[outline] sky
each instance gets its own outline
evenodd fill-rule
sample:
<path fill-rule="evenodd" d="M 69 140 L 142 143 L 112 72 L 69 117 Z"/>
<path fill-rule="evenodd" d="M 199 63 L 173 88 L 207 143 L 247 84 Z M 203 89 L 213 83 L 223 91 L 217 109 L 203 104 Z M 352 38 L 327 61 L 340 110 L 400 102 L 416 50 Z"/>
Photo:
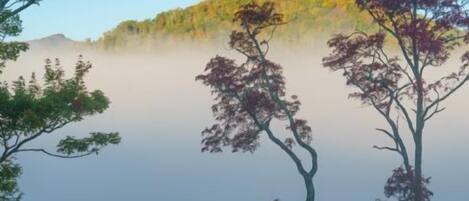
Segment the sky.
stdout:
<path fill-rule="evenodd" d="M 110 30 L 120 22 L 126 20 L 140 20 L 152 18 L 160 12 L 179 7 L 184 7 L 193 5 L 201 0 L 43 0 L 40 6 L 35 6 L 28 9 L 21 14 L 24 28 L 23 33 L 15 39 L 22 41 L 36 39 L 58 33 L 63 33 L 69 38 L 76 40 L 83 40 L 87 38 L 96 39 L 105 32 Z"/>

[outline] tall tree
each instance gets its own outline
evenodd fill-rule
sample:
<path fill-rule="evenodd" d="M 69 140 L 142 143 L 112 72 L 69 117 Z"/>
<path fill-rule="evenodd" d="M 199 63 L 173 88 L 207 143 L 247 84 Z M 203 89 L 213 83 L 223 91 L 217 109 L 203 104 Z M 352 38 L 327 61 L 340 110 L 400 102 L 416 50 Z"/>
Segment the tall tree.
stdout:
<path fill-rule="evenodd" d="M 79 139 L 69 136 L 59 141 L 56 153 L 37 147 L 30 147 L 32 142 L 61 128 L 71 123 L 81 121 L 86 117 L 104 112 L 109 106 L 109 99 L 100 90 L 90 91 L 86 88 L 84 77 L 92 67 L 91 63 L 83 61 L 81 56 L 75 67 L 74 76 L 67 79 L 58 59 L 54 63 L 48 59 L 45 66 L 44 85 L 40 84 L 33 72 L 29 81 L 21 77 L 10 85 L 6 82 L 0 82 L 0 201 L 16 201 L 21 199 L 22 194 L 19 190 L 17 180 L 21 173 L 21 165 L 14 162 L 20 152 L 39 152 L 50 156 L 62 158 L 76 158 L 98 153 L 103 148 L 108 145 L 121 143 L 119 133 L 108 133 L 96 132 L 85 138 Z M 20 53 L 27 50 L 28 45 L 20 42 L 5 42 L 5 38 L 18 35 L 22 31 L 21 20 L 17 14 L 32 5 L 37 4 L 39 0 L 2 0 L 0 4 L 0 69 L 4 68 L 7 61 L 17 59 Z"/>
<path fill-rule="evenodd" d="M 318 169 L 318 156 L 316 151 L 310 144 L 312 139 L 311 130 L 306 121 L 296 117 L 301 105 L 296 96 L 287 97 L 284 78 L 282 72 L 282 67 L 266 58 L 269 48 L 269 42 L 277 26 L 283 24 L 283 16 L 275 11 L 273 2 L 266 2 L 262 4 L 249 3 L 240 7 L 239 11 L 235 15 L 235 21 L 239 23 L 241 28 L 232 32 L 229 44 L 232 48 L 246 57 L 246 61 L 239 66 L 234 60 L 219 56 L 212 58 L 206 67 L 205 74 L 200 75 L 195 78 L 211 89 L 212 94 L 214 94 L 216 103 L 211 107 L 217 123 L 203 131 L 202 151 L 221 152 L 223 146 L 231 146 L 233 152 L 241 151 L 246 152 L 254 152 L 260 144 L 261 133 L 265 133 L 269 139 L 289 156 L 295 164 L 296 168 L 304 180 L 307 192 L 306 201 L 315 201 L 315 191 L 313 179 Z M 272 120 L 288 123 L 286 129 L 292 134 L 282 140 L 271 128 Z M 294 144 L 298 144 L 300 148 L 308 152 L 311 159 L 307 164 L 310 168 L 305 167 L 302 161 L 292 148 Z"/>
<path fill-rule="evenodd" d="M 339 34 L 332 38 L 328 43 L 333 50 L 330 56 L 324 58 L 324 66 L 334 71 L 342 71 L 348 85 L 355 87 L 357 91 L 353 92 L 350 97 L 359 99 L 365 104 L 372 105 L 383 118 L 390 128 L 378 130 L 392 140 L 394 146 L 374 146 L 378 149 L 396 152 L 403 159 L 403 168 L 397 168 L 385 186 L 385 193 L 387 197 L 395 197 L 402 201 L 429 201 L 433 194 L 427 187 L 430 179 L 423 176 L 423 151 L 424 131 L 428 122 L 445 109 L 443 105 L 446 100 L 463 86 L 469 79 L 469 52 L 462 54 L 460 67 L 455 72 L 437 79 L 432 79 L 426 74 L 437 67 L 444 66 L 456 48 L 469 43 L 469 37 L 467 30 L 469 23 L 469 19 L 466 0 L 356 0 L 356 4 L 373 18 L 375 23 L 380 27 L 380 31 L 376 33 L 355 32 L 349 35 Z M 411 143 L 404 141 L 405 135 L 410 133 Z M 410 156 L 408 151 L 413 147 L 414 157 Z M 405 126 L 401 128 L 399 119 L 403 120 Z M 398 47 L 397 53 L 390 48 Z"/>

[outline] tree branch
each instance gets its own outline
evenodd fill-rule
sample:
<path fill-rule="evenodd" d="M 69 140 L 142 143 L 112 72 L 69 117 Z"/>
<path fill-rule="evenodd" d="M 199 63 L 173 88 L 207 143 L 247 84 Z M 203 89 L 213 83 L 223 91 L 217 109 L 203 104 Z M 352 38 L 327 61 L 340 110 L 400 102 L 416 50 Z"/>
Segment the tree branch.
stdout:
<path fill-rule="evenodd" d="M 43 134 L 46 133 L 50 133 L 57 129 L 59 129 L 71 122 L 69 121 L 65 121 L 67 122 L 58 123 L 58 122 L 52 124 L 56 124 L 54 125 L 50 125 L 47 127 L 45 127 L 33 135 L 17 143 L 15 143 L 16 145 L 6 153 L 1 156 L 3 157 L 0 157 L 0 163 L 1 163 L 6 160 L 12 155 L 18 152 L 19 149 L 25 144 L 37 138 Z"/>
<path fill-rule="evenodd" d="M 464 86 L 467 81 L 469 81 L 469 75 L 467 75 L 466 78 L 461 81 L 456 87 L 452 89 L 446 94 L 436 100 L 425 109 L 424 114 L 423 116 L 425 117 L 432 108 L 437 106 L 442 102 L 444 101 L 450 96 L 463 86 Z"/>
<path fill-rule="evenodd" d="M 296 124 L 292 114 L 288 109 L 285 104 L 278 96 L 274 91 L 269 80 L 268 79 L 266 70 L 264 65 L 263 71 L 262 75 L 267 86 L 269 93 L 271 97 L 280 107 L 284 111 L 287 116 L 288 120 L 289 120 L 290 128 L 297 143 L 309 153 L 312 159 L 312 169 L 307 173 L 311 176 L 314 176 L 318 169 L 318 155 L 315 149 L 303 141 L 297 131 L 295 124 Z M 266 64 L 267 60 L 256 37 L 250 31 L 248 26 L 246 30 L 254 45 L 255 44 L 256 49 L 260 55 L 261 62 L 260 65 Z"/>
<path fill-rule="evenodd" d="M 93 150 L 89 152 L 84 154 L 71 156 L 55 154 L 47 151 L 43 149 L 19 149 L 18 148 L 17 153 L 22 152 L 41 152 L 49 156 L 50 156 L 58 158 L 70 159 L 79 158 L 85 157 L 93 154 L 97 154 L 98 152 L 97 150 Z"/>
<path fill-rule="evenodd" d="M 40 0 L 27 0 L 24 4 L 17 8 L 13 10 L 9 13 L 1 18 L 0 19 L 0 23 L 2 23 L 9 18 L 18 14 L 22 11 L 31 6 L 35 4 L 38 4 Z M 2 10 L 0 11 L 4 11 L 6 4 L 8 4 L 9 0 L 4 0 L 0 5 L 3 6 Z"/>
<path fill-rule="evenodd" d="M 399 154 L 401 154 L 401 153 L 397 148 L 393 148 L 386 146 L 380 146 L 374 145 L 373 148 L 380 150 L 386 150 L 396 152 Z"/>

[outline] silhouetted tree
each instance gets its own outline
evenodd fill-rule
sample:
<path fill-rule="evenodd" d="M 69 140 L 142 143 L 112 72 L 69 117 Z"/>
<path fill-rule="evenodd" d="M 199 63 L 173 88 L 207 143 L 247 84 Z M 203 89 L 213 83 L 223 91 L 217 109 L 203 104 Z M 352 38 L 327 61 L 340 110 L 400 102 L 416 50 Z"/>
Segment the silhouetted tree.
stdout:
<path fill-rule="evenodd" d="M 469 20 L 466 0 L 356 0 L 356 4 L 373 18 L 375 23 L 380 26 L 380 31 L 376 33 L 355 32 L 349 35 L 338 34 L 327 43 L 333 50 L 332 54 L 324 59 L 324 66 L 334 71 L 342 71 L 348 85 L 358 89 L 350 97 L 359 99 L 365 104 L 373 106 L 389 126 L 388 129 L 377 129 L 392 140 L 394 146 L 375 146 L 376 149 L 393 151 L 399 154 L 403 160 L 403 168 L 397 168 L 386 184 L 385 193 L 387 197 L 395 197 L 402 201 L 429 201 L 433 194 L 427 187 L 430 179 L 424 177 L 422 173 L 423 143 L 424 129 L 430 119 L 445 109 L 442 104 L 468 81 L 469 53 L 465 52 L 461 58 L 462 63 L 459 69 L 455 72 L 435 80 L 430 79 L 426 74 L 429 70 L 445 65 L 453 50 L 459 46 L 469 42 L 467 31 Z M 412 140 L 412 147 L 402 139 L 403 135 L 409 133 Z M 415 153 L 413 161 L 407 150 L 413 147 Z M 403 120 L 406 128 L 404 132 L 399 124 L 399 119 Z M 398 46 L 397 54 L 389 49 Z"/>
<path fill-rule="evenodd" d="M 46 61 L 44 79 L 44 85 L 40 84 L 33 73 L 28 81 L 21 77 L 10 85 L 6 82 L 0 82 L 0 201 L 16 201 L 21 199 L 21 193 L 18 188 L 17 180 L 21 173 L 21 166 L 15 162 L 17 155 L 23 152 L 39 152 L 50 156 L 64 158 L 76 158 L 98 153 L 103 148 L 108 145 L 121 143 L 119 133 L 108 133 L 96 132 L 85 138 L 79 139 L 69 136 L 59 141 L 56 153 L 37 147 L 30 147 L 32 142 L 71 123 L 81 121 L 86 117 L 104 112 L 109 106 L 109 99 L 100 90 L 90 91 L 85 86 L 84 77 L 92 66 L 90 62 L 84 62 L 81 57 L 75 67 L 74 77 L 67 78 L 58 60 L 53 63 L 49 60 Z M 27 50 L 28 44 L 17 42 L 4 42 L 5 37 L 17 36 L 22 31 L 21 20 L 17 14 L 30 6 L 38 3 L 38 0 L 20 0 L 14 1 L 6 0 L 0 2 L 0 69 L 4 68 L 7 61 L 17 59 L 20 53 Z"/>
<path fill-rule="evenodd" d="M 303 178 L 306 186 L 307 194 L 306 201 L 314 201 L 315 191 L 313 183 L 313 179 L 318 169 L 318 158 L 316 150 L 310 144 L 312 139 L 311 134 L 311 129 L 304 120 L 295 117 L 300 108 L 300 103 L 296 96 L 286 97 L 285 82 L 282 72 L 282 67 L 266 58 L 269 48 L 269 42 L 277 26 L 283 24 L 283 16 L 275 11 L 273 3 L 267 2 L 261 5 L 251 3 L 241 6 L 239 11 L 235 15 L 235 22 L 240 23 L 241 29 L 232 32 L 229 43 L 232 48 L 246 57 L 246 61 L 239 66 L 234 60 L 219 56 L 214 57 L 207 65 L 204 74 L 197 76 L 196 80 L 211 88 L 211 92 L 215 95 L 215 103 L 212 107 L 212 111 L 218 123 L 208 128 L 203 131 L 202 151 L 221 152 L 223 146 L 231 146 L 233 151 L 254 152 L 260 144 L 260 135 L 265 132 L 268 138 L 289 156 L 293 161 L 298 171 Z M 291 132 L 291 137 L 287 137 L 284 141 L 275 134 L 271 127 L 272 120 L 284 121 L 288 122 L 287 130 Z M 309 163 L 311 168 L 307 169 L 292 148 L 295 143 L 308 152 L 311 159 Z"/>

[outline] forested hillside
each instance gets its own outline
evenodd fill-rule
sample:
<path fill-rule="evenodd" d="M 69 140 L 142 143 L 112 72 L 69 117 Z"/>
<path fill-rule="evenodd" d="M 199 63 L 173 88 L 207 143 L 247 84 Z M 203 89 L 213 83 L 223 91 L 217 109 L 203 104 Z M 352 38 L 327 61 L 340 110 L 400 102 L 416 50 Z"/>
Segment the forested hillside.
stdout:
<path fill-rule="evenodd" d="M 110 31 L 103 34 L 101 38 L 93 43 L 100 49 L 116 49 L 132 47 L 150 46 L 175 41 L 214 41 L 225 40 L 227 32 L 234 28 L 232 20 L 233 15 L 241 5 L 252 0 L 205 0 L 196 5 L 185 8 L 172 10 L 158 14 L 155 18 L 142 21 L 127 21 L 120 23 L 117 27 Z M 354 4 L 354 0 L 273 0 L 277 5 L 279 12 L 283 13 L 288 24 L 279 28 L 277 32 L 277 41 L 281 41 L 287 43 L 300 44 L 306 41 L 310 41 L 318 37 L 344 30 L 365 29 L 371 29 L 370 20 L 364 13 L 360 13 Z"/>

